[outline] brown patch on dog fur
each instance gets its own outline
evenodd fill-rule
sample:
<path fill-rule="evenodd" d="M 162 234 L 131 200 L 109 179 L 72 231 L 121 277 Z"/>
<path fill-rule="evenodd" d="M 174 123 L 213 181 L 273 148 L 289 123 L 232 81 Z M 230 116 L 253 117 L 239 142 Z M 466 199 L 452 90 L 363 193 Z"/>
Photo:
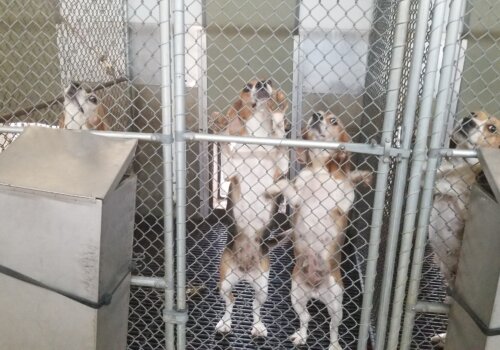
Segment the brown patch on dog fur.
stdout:
<path fill-rule="evenodd" d="M 86 122 L 86 125 L 89 129 L 94 130 L 105 131 L 109 130 L 109 126 L 107 125 L 105 121 L 105 117 L 107 113 L 107 111 L 103 104 L 102 103 L 98 105 L 97 109 L 97 113 L 93 116 L 89 117 Z"/>
<path fill-rule="evenodd" d="M 220 275 L 219 285 L 218 286 L 220 290 L 220 281 L 226 280 L 225 279 L 228 274 L 228 272 L 231 268 L 233 263 L 233 256 L 232 252 L 228 249 L 224 249 L 223 253 L 221 257 L 220 267 L 219 271 Z M 235 300 L 233 293 L 230 293 L 229 297 L 230 297 L 231 302 L 234 302 Z"/>
<path fill-rule="evenodd" d="M 110 130 L 110 128 L 105 121 L 107 113 L 107 109 L 101 102 L 97 108 L 97 113 L 86 120 L 86 127 L 91 130 L 106 131 Z M 58 119 L 58 127 L 62 129 L 66 128 L 65 121 L 65 117 L 63 112 Z"/>

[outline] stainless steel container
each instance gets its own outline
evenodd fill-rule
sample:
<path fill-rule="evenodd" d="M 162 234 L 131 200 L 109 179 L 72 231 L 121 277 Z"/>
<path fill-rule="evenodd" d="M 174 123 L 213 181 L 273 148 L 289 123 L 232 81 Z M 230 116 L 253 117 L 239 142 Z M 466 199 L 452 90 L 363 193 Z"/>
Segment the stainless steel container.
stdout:
<path fill-rule="evenodd" d="M 478 154 L 489 186 L 487 188 L 475 185 L 472 191 L 468 215 L 453 294 L 454 295 L 449 317 L 449 326 L 446 341 L 446 349 L 453 350 L 500 350 L 500 149 L 481 149 Z"/>
<path fill-rule="evenodd" d="M 134 155 L 137 140 L 116 140 L 81 132 L 30 127 L 0 155 L 0 349 L 36 350 L 109 350 L 126 348 L 128 301 L 129 295 L 136 185 L 135 176 L 124 175 Z"/>

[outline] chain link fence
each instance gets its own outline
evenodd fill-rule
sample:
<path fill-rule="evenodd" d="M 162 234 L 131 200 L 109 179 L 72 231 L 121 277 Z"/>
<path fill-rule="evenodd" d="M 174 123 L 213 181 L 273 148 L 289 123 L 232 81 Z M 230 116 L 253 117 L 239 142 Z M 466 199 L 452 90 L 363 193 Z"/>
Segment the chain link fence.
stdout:
<path fill-rule="evenodd" d="M 497 26 L 500 8 L 494 0 L 463 0 L 256 1 L 188 0 L 178 3 L 152 0 L 58 0 L 0 2 L 0 125 L 17 127 L 37 123 L 55 127 L 64 109 L 64 90 L 71 81 L 78 81 L 106 107 L 105 121 L 112 132 L 133 132 L 140 140 L 132 169 L 138 176 L 137 210 L 134 237 L 134 275 L 157 281 L 145 287 L 133 282 L 130 299 L 128 349 L 169 349 L 165 325 L 171 307 L 166 305 L 165 276 L 169 274 L 168 228 L 166 188 L 173 190 L 176 202 L 185 198 L 185 211 L 176 211 L 178 243 L 183 240 L 180 227 L 185 227 L 185 271 L 177 264 L 176 277 L 186 277 L 187 314 L 186 335 L 176 334 L 187 349 L 243 349 L 266 348 L 290 349 L 302 342 L 315 349 L 393 349 L 400 348 L 432 349 L 431 337 L 446 331 L 447 316 L 427 313 L 403 314 L 403 306 L 422 301 L 445 303 L 447 280 L 443 273 L 458 245 L 456 236 L 441 237 L 439 248 L 427 241 L 420 246 L 414 208 L 420 193 L 409 190 L 416 177 L 410 170 L 410 150 L 423 140 L 423 155 L 440 132 L 439 148 L 447 149 L 459 129 L 465 137 L 471 126 L 461 121 L 474 110 L 497 114 L 499 99 Z M 430 232 L 458 230 L 454 221 L 467 206 L 468 179 L 457 177 L 450 187 L 459 204 L 436 204 L 430 215 Z M 154 138 L 173 127 L 165 117 L 166 113 L 185 118 L 185 126 L 172 133 L 176 146 L 186 137 L 185 164 L 176 163 L 172 181 L 165 182 L 165 164 L 170 161 L 169 140 Z M 281 195 L 271 201 L 268 190 L 281 181 L 295 190 L 295 196 L 280 190 Z M 182 76 L 183 110 L 174 109 L 176 79 Z M 361 169 L 374 178 L 369 184 L 354 185 L 350 177 Z M 432 132 L 419 134 L 435 103 L 437 117 Z M 0 133 L 0 151 L 15 139 L 15 131 Z M 182 52 L 174 45 L 181 16 L 184 23 Z M 284 119 L 280 125 L 258 120 L 260 114 Z M 300 279 L 301 274 L 324 278 L 313 286 Z M 454 42 L 445 24 L 460 23 Z M 310 314 L 308 333 L 295 331 Z M 183 55 L 183 69 L 174 71 L 173 60 Z M 452 157 L 451 170 L 463 166 L 463 159 Z M 446 62 L 446 46 L 447 37 L 455 48 Z M 334 163 L 321 162 L 326 148 Z M 339 206 L 343 208 L 341 218 L 332 214 Z M 326 131 L 341 128 L 346 136 Z M 428 6 L 427 18 L 422 18 L 422 7 Z M 341 198 L 353 201 L 344 209 Z M 297 297 L 299 289 L 305 292 L 304 301 Z M 439 167 L 437 179 L 447 176 Z M 276 134 L 285 140 L 276 145 Z M 319 146 L 311 141 L 331 142 Z M 349 162 L 350 169 L 337 163 Z M 153 135 L 147 142 L 141 135 Z M 473 161 L 464 164 L 474 170 Z M 415 288 L 417 295 L 406 298 Z M 429 207 L 422 199 L 420 208 Z"/>

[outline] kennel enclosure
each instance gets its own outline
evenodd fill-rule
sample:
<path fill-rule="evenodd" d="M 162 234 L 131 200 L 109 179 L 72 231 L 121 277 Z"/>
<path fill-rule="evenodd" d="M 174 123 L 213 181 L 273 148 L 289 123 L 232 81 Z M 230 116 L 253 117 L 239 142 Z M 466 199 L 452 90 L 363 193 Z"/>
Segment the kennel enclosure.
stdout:
<path fill-rule="evenodd" d="M 132 292 L 130 297 L 128 349 L 151 349 L 294 348 L 288 339 L 299 323 L 289 299 L 293 258 L 290 246 L 279 247 L 271 253 L 270 289 L 263 315 L 270 337 L 253 341 L 250 336 L 252 290 L 245 284 L 236 286 L 237 298 L 232 336 L 216 336 L 214 328 L 224 308 L 217 290 L 219 260 L 231 223 L 225 209 L 227 199 L 226 164 L 230 159 L 222 152 L 223 144 L 236 143 L 286 147 L 289 151 L 291 180 L 300 171 L 296 148 L 327 148 L 351 152 L 354 167 L 372 171 L 377 179 L 370 189 L 358 189 L 342 254 L 342 274 L 345 287 L 343 320 L 339 330 L 343 349 L 431 349 L 430 337 L 446 330 L 448 306 L 443 303 L 447 291 L 426 239 L 436 172 L 442 157 L 476 157 L 475 150 L 449 149 L 448 141 L 458 119 L 477 109 L 498 113 L 498 67 L 500 5 L 494 0 L 425 0 L 293 1 L 151 0 L 29 1 L 0 2 L 0 115 L 3 149 L 22 128 L 10 124 L 20 122 L 35 122 L 55 125 L 63 109 L 61 94 L 69 81 L 78 80 L 97 93 L 108 109 L 107 120 L 113 131 L 97 133 L 110 137 L 138 139 L 139 143 L 132 168 L 138 177 L 134 242 Z M 286 115 L 290 128 L 286 140 L 246 138 L 216 134 L 210 117 L 213 112 L 225 113 L 248 81 L 256 77 L 273 79 L 273 86 L 284 91 L 290 104 Z M 301 141 L 302 124 L 317 110 L 330 110 L 342 120 L 353 141 L 346 144 Z M 321 349 L 328 347 L 327 315 L 319 303 L 312 303 L 309 347 Z M 274 234 L 289 226 L 289 209 L 282 208 L 275 218 Z"/>

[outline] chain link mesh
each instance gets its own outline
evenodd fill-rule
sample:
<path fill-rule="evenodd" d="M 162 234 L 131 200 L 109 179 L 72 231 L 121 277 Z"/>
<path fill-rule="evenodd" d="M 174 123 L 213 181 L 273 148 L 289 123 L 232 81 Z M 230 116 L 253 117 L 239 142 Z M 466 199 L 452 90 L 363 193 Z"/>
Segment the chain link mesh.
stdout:
<path fill-rule="evenodd" d="M 470 117 L 472 113 L 483 111 L 497 119 L 500 105 L 500 98 L 496 92 L 500 83 L 498 75 L 499 64 L 498 55 L 500 48 L 496 27 L 500 16 L 500 5 L 495 1 L 466 1 L 465 9 L 462 17 L 463 25 L 455 58 L 453 80 L 450 86 L 449 111 L 443 147 L 474 148 L 479 145 L 462 143 L 471 135 L 471 130 L 475 128 L 472 124 L 466 125 L 463 118 Z M 470 190 L 470 186 L 475 182 L 475 175 L 479 170 L 477 160 L 453 159 L 443 158 L 437 174 L 438 181 L 436 189 L 436 197 L 429 225 L 429 240 L 426 250 L 419 295 L 419 300 L 450 303 L 451 301 L 446 291 L 447 286 L 452 287 L 457 266 Z M 431 341 L 430 336 L 446 333 L 447 317 L 443 315 L 419 314 L 416 318 L 413 334 L 412 349 L 433 349 L 435 345 Z M 450 187 L 443 192 L 443 183 L 447 183 Z M 482 129 L 483 136 L 488 137 L 488 130 Z M 448 195 L 449 199 L 443 200 L 442 194 Z M 499 147 L 493 143 L 492 147 Z"/>
<path fill-rule="evenodd" d="M 398 1 L 374 0 L 325 2 L 320 0 L 271 2 L 261 1 L 185 0 L 186 46 L 186 124 L 189 131 L 211 133 L 221 132 L 211 116 L 215 113 L 225 114 L 251 79 L 272 79 L 273 91 L 282 90 L 287 100 L 287 138 L 300 138 L 302 128 L 315 112 L 330 111 L 338 117 L 353 141 L 361 143 L 378 142 L 383 121 Z M 92 90 L 107 109 L 106 122 L 113 131 L 161 133 L 160 15 L 158 2 L 153 0 L 34 1 L 0 1 L 0 124 L 39 123 L 55 126 L 63 111 L 63 91 L 70 81 L 81 81 L 88 91 Z M 269 289 L 261 313 L 269 334 L 266 339 L 251 339 L 254 291 L 248 283 L 237 284 L 231 337 L 221 337 L 214 329 L 225 310 L 218 286 L 221 254 L 233 235 L 234 217 L 227 211 L 229 182 L 227 167 L 236 160 L 224 153 L 225 144 L 193 141 L 187 145 L 187 267 L 189 319 L 187 326 L 188 349 L 275 347 L 281 349 L 294 348 L 289 336 L 299 327 L 299 319 L 290 298 L 292 271 L 297 260 L 289 242 L 270 251 Z M 472 111 L 484 110 L 494 115 L 499 108 L 498 45 L 496 25 L 500 16 L 500 5 L 492 0 L 468 2 L 451 91 L 448 134 L 442 145 L 446 148 L 458 121 Z M 164 273 L 163 196 L 162 145 L 140 141 L 133 167 L 138 177 L 137 210 L 134 238 L 134 275 L 162 277 Z M 340 268 L 344 289 L 339 343 L 345 350 L 357 346 L 374 193 L 373 186 L 357 188 L 347 227 Z M 132 287 L 129 318 L 128 349 L 164 349 L 163 291 Z M 445 301 L 445 284 L 435 250 L 428 245 L 419 299 L 429 301 Z M 314 348 L 327 348 L 329 344 L 329 312 L 319 301 L 307 304 L 312 316 L 307 344 Z M 430 337 L 446 330 L 446 317 L 423 314 L 417 317 L 412 347 L 416 349 L 431 349 Z M 397 147 L 408 80 L 418 1 L 412 1 L 409 28 L 393 146 Z M 395 160 L 391 159 L 372 319 L 375 326 L 385 251 L 385 240 L 391 207 Z M 291 206 L 281 202 L 271 221 L 271 237 L 293 226 Z M 351 159 L 354 167 L 377 173 L 378 157 L 355 153 Z M 261 196 L 266 175 L 252 183 L 250 171 L 244 178 L 252 196 Z M 294 161 L 301 149 L 286 149 L 291 158 L 289 178 L 293 180 L 302 167 Z M 0 151 L 14 139 L 14 134 L 0 134 Z M 266 166 L 261 159 L 253 169 Z M 318 204 L 310 211 L 326 209 Z M 236 167 L 235 174 L 244 174 Z M 462 188 L 458 182 L 452 188 Z"/>

